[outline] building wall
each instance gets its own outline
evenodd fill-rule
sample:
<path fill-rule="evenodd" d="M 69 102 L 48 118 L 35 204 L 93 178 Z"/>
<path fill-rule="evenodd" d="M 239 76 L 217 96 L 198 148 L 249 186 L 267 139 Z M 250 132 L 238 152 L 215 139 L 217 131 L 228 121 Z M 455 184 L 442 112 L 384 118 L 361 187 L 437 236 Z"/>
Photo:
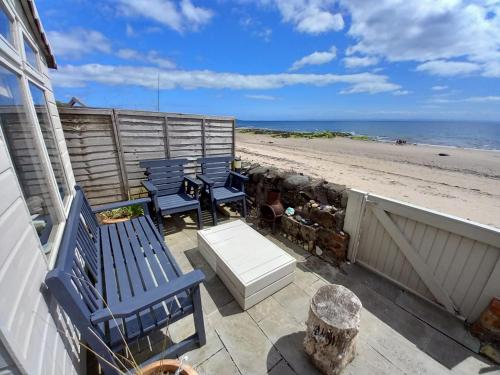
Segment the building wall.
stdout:
<path fill-rule="evenodd" d="M 29 212 L 4 141 L 0 134 L 0 185 L 1 189 L 0 210 L 0 373 L 18 372 L 30 374 L 65 374 L 80 373 L 81 366 L 79 348 L 75 338 L 76 334 L 64 315 L 47 292 L 43 283 L 46 274 L 55 260 L 58 244 L 64 225 L 60 225 L 58 239 L 48 259 L 44 254 L 36 232 L 31 222 Z M 45 88 L 51 118 L 69 185 L 74 187 L 74 179 L 61 125 L 46 65 L 42 66 L 41 73 L 33 72 L 31 79 Z M 26 23 L 20 3 L 16 1 L 7 1 L 7 6 L 16 13 L 18 23 L 29 35 L 34 36 L 33 32 Z M 69 210 L 70 198 L 62 209 L 66 215 Z M 31 74 L 22 63 L 19 67 L 26 75 Z M 16 67 L 16 60 L 4 60 Z"/>
<path fill-rule="evenodd" d="M 20 373 L 17 369 L 5 347 L 3 346 L 1 342 L 0 343 L 0 374 L 5 375 L 16 375 Z"/>

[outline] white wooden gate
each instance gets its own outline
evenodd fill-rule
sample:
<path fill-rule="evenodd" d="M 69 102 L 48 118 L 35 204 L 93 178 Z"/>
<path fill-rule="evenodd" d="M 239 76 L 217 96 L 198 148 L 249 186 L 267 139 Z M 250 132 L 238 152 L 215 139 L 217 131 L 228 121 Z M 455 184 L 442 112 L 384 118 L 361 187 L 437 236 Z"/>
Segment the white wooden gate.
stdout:
<path fill-rule="evenodd" d="M 404 288 L 431 301 L 440 305 L 447 310 L 471 322 L 478 318 L 493 297 L 500 297 L 500 230 L 415 206 L 410 204 L 355 190 L 350 190 L 344 230 L 351 235 L 348 257 L 351 262 L 357 262 L 377 273 L 395 282 Z"/>

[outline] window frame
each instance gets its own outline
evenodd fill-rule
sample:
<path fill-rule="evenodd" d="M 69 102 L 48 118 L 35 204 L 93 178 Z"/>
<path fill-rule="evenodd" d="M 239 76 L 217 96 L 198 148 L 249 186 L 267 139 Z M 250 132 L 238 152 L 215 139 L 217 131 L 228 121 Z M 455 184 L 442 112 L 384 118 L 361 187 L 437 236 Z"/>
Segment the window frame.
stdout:
<path fill-rule="evenodd" d="M 49 115 L 49 121 L 52 128 L 58 153 L 62 155 L 58 138 L 51 112 L 48 91 L 52 91 L 49 78 L 43 68 L 44 60 L 41 55 L 38 46 L 13 11 L 10 4 L 4 0 L 0 0 L 0 4 L 9 16 L 11 20 L 12 42 L 8 41 L 0 35 L 0 64 L 17 76 L 19 80 L 20 90 L 27 118 L 33 125 L 37 145 L 40 150 L 40 158 L 47 177 L 47 181 L 50 185 L 49 190 L 57 221 L 54 225 L 51 235 L 51 245 L 48 252 L 45 251 L 39 239 L 34 226 L 31 222 L 29 224 L 38 242 L 38 246 L 49 269 L 53 267 L 56 261 L 66 222 L 74 195 L 74 188 L 71 184 L 71 180 L 64 159 L 61 160 L 63 172 L 69 191 L 63 200 L 58 191 L 58 186 L 45 143 L 29 88 L 29 81 L 42 90 Z M 37 67 L 33 66 L 25 60 L 24 44 L 24 37 L 37 53 Z M 29 211 L 25 197 L 21 194 L 26 211 L 29 216 Z M 10 164 L 14 166 L 12 156 L 7 152 Z M 16 182 L 21 192 L 22 191 L 18 177 L 16 175 Z M 5 139 L 4 133 L 0 131 L 1 137 Z"/>
<path fill-rule="evenodd" d="M 22 30 L 21 33 L 21 39 L 20 48 L 22 51 L 22 57 L 23 65 L 27 68 L 33 70 L 38 73 L 41 71 L 40 66 L 40 52 L 38 48 L 34 42 L 29 34 Z M 34 67 L 27 58 L 25 43 L 32 49 L 35 55 L 35 65 Z"/>
<path fill-rule="evenodd" d="M 21 62 L 21 57 L 19 53 L 18 46 L 18 25 L 17 27 L 18 22 L 14 12 L 11 8 L 11 5 L 4 1 L 0 1 L 0 6 L 1 8 L 9 19 L 11 23 L 10 31 L 11 31 L 11 41 L 7 40 L 3 35 L 0 35 L 0 49 L 13 53 L 15 54 L 12 57 L 17 61 Z"/>
<path fill-rule="evenodd" d="M 49 193 L 53 204 L 57 222 L 53 224 L 52 234 L 51 232 L 52 243 L 48 251 L 44 251 L 42 243 L 40 241 L 34 225 L 30 222 L 32 228 L 38 241 L 40 251 L 44 256 L 43 258 L 49 263 L 54 262 L 61 239 L 66 219 L 66 213 L 62 206 L 63 202 L 58 191 L 54 173 L 51 166 L 50 160 L 39 124 L 29 89 L 28 80 L 23 74 L 22 70 L 17 69 L 10 64 L 6 64 L 4 60 L 0 57 L 0 65 L 12 73 L 17 78 L 25 112 L 28 120 L 32 124 L 35 137 L 35 142 L 39 151 L 40 160 L 45 172 L 48 176 L 46 180 L 49 185 Z M 21 186 L 20 182 L 16 174 L 16 182 L 22 195 L 25 208 L 30 217 L 30 213 Z M 13 171 L 15 171 L 14 162 L 10 153 L 7 148 L 8 157 Z M 6 137 L 0 127 L 0 133 L 5 143 Z M 68 199 L 72 199 L 72 194 L 69 194 Z M 65 170 L 64 172 L 66 181 L 67 181 Z"/>
<path fill-rule="evenodd" d="M 49 168 L 52 175 L 51 181 L 55 182 L 56 192 L 58 189 L 57 180 L 53 171 L 52 164 L 48 153 L 36 110 L 34 106 L 34 101 L 30 89 L 29 84 L 32 84 L 42 91 L 42 93 L 45 104 L 47 110 L 49 126 L 50 126 L 54 137 L 55 145 L 59 157 L 62 155 L 58 140 L 56 135 L 51 113 L 50 114 L 49 102 L 47 96 L 46 88 L 39 84 L 34 80 L 27 76 L 25 77 L 27 94 L 28 95 L 33 113 L 34 118 L 37 129 L 37 137 L 42 137 L 37 140 L 43 143 L 43 151 L 49 163 Z M 65 216 L 66 216 L 65 208 L 68 207 L 73 195 L 72 191 L 64 164 L 63 159 L 60 158 L 63 176 L 67 187 L 67 193 L 62 200 L 59 193 L 56 193 L 59 201 L 63 205 Z"/>

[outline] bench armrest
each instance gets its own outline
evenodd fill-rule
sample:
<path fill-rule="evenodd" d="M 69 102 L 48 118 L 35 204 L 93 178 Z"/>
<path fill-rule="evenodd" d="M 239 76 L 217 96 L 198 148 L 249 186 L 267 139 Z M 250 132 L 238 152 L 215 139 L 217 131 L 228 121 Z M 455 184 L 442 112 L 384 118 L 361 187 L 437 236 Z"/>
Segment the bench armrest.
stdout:
<path fill-rule="evenodd" d="M 152 195 L 158 194 L 157 193 L 157 189 L 151 181 L 143 180 L 141 182 L 145 189 Z"/>
<path fill-rule="evenodd" d="M 197 175 L 197 178 L 203 182 L 203 184 L 210 186 L 212 186 L 214 183 L 214 181 L 213 181 L 207 177 L 203 175 Z"/>
<path fill-rule="evenodd" d="M 130 316 L 157 304 L 186 290 L 196 286 L 204 280 L 205 276 L 202 271 L 197 269 L 181 276 L 176 279 L 137 296 L 107 308 L 100 309 L 91 314 L 91 323 L 96 324 L 111 320 Z"/>
<path fill-rule="evenodd" d="M 246 182 L 250 179 L 246 176 L 245 176 L 233 171 L 230 171 L 230 175 L 231 175 L 243 181 L 244 182 Z"/>
<path fill-rule="evenodd" d="M 130 206 L 135 205 L 142 205 L 147 211 L 147 203 L 151 202 L 151 198 L 140 198 L 140 199 L 118 202 L 102 205 L 92 208 L 93 213 L 98 213 L 100 212 L 112 210 L 118 208 Z"/>
<path fill-rule="evenodd" d="M 184 176 L 185 181 L 194 188 L 198 188 L 202 187 L 203 184 L 199 182 L 195 179 L 189 176 Z"/>

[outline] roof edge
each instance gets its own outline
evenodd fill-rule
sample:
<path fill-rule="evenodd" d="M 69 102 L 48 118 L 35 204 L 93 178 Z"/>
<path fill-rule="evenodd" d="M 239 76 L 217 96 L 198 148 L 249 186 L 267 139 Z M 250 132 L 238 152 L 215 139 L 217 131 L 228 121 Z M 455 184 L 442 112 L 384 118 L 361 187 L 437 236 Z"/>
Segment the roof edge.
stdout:
<path fill-rule="evenodd" d="M 33 31 L 37 33 L 38 40 L 41 44 L 43 48 L 43 53 L 45 57 L 47 62 L 47 66 L 52 69 L 57 69 L 57 65 L 56 60 L 49 43 L 38 13 L 34 0 L 20 0 L 21 4 L 24 10 L 29 22 L 33 29 Z"/>

